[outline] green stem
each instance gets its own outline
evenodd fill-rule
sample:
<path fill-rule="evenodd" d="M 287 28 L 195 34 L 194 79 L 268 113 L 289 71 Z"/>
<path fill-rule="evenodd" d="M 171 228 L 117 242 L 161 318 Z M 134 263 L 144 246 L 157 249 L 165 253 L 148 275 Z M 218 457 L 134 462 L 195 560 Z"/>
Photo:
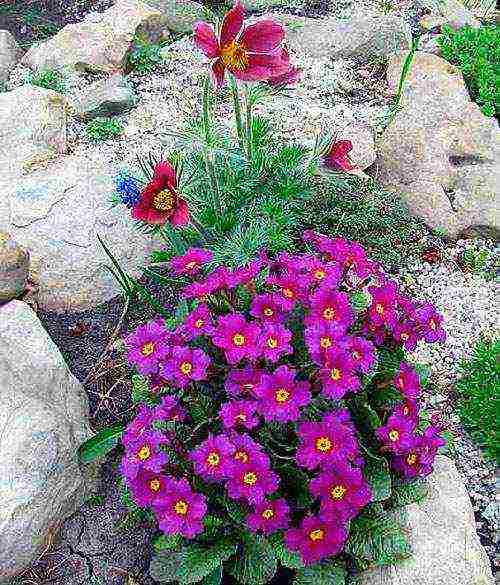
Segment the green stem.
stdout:
<path fill-rule="evenodd" d="M 203 125 L 205 140 L 207 148 L 211 141 L 210 109 L 210 103 L 211 81 L 208 75 L 205 80 L 204 86 L 203 99 Z"/>
<path fill-rule="evenodd" d="M 251 161 L 253 152 L 253 136 L 252 113 L 252 106 L 249 99 L 249 93 L 247 88 L 246 93 L 246 128 L 247 150 L 247 156 L 249 161 Z"/>
<path fill-rule="evenodd" d="M 237 133 L 238 137 L 238 142 L 241 150 L 244 150 L 244 130 L 242 117 L 241 104 L 239 92 L 237 82 L 235 77 L 231 75 L 230 78 L 230 82 L 233 99 Z"/>
<path fill-rule="evenodd" d="M 211 82 L 210 77 L 207 76 L 204 84 L 203 103 L 203 125 L 205 137 L 204 160 L 207 173 L 211 186 L 213 194 L 214 205 L 217 211 L 221 216 L 223 212 L 221 197 L 214 164 L 212 160 L 211 143 L 212 136 L 210 120 L 210 104 Z"/>

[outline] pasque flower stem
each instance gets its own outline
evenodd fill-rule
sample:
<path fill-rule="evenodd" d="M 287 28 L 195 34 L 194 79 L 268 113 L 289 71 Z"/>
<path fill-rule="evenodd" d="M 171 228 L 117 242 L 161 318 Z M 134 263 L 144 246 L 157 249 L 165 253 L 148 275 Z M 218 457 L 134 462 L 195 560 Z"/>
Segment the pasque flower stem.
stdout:
<path fill-rule="evenodd" d="M 235 119 L 238 138 L 238 142 L 241 149 L 244 150 L 244 135 L 245 133 L 243 123 L 242 115 L 241 104 L 238 85 L 235 77 L 231 75 L 230 78 L 230 82 L 234 105 Z"/>

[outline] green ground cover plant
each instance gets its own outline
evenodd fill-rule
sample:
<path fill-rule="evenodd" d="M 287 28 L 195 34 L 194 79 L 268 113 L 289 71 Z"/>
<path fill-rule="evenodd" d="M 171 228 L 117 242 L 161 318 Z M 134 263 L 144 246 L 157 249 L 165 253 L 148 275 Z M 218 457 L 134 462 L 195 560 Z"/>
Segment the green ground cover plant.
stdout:
<path fill-rule="evenodd" d="M 455 387 L 460 397 L 458 408 L 461 419 L 471 435 L 484 450 L 486 454 L 500 464 L 500 432 L 499 425 L 500 403 L 500 338 L 488 341 L 481 341 L 475 349 L 473 357 L 462 364 L 462 372 L 463 376 Z"/>
<path fill-rule="evenodd" d="M 500 113 L 500 25 L 492 24 L 478 28 L 466 26 L 456 31 L 448 26 L 443 27 L 442 35 L 440 36 L 439 43 L 443 57 L 460 68 L 472 98 L 476 101 L 485 115 L 498 117 Z"/>
<path fill-rule="evenodd" d="M 102 141 L 119 136 L 123 131 L 123 125 L 120 120 L 114 118 L 98 117 L 87 123 L 85 131 L 88 137 L 95 141 Z"/>
<path fill-rule="evenodd" d="M 32 85 L 55 91 L 61 93 L 65 93 L 67 89 L 64 77 L 59 71 L 52 69 L 44 69 L 35 73 L 29 74 L 26 81 Z"/>

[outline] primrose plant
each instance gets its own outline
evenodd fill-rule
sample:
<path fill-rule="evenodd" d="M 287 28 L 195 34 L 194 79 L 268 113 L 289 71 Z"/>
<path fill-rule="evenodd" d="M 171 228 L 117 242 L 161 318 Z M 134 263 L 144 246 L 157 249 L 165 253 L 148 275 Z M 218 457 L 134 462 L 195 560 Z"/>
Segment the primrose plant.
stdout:
<path fill-rule="evenodd" d="M 254 105 L 295 83 L 300 75 L 284 47 L 284 27 L 267 19 L 245 27 L 243 5 L 238 1 L 225 16 L 217 33 L 206 22 L 194 25 L 194 40 L 211 62 L 204 90 L 202 116 L 179 139 L 179 148 L 165 158 L 142 161 L 142 176 L 124 170 L 118 175 L 116 201 L 127 206 L 138 225 L 159 236 L 164 247 L 154 255 L 163 272 L 149 271 L 161 283 L 176 287 L 180 298 L 174 315 L 153 301 L 159 317 L 133 330 L 123 341 L 131 368 L 137 414 L 127 427 L 109 430 L 82 447 L 80 454 L 116 445 L 112 438 L 121 435 L 124 498 L 130 508 L 156 523 L 155 555 L 150 566 L 151 577 L 161 583 L 217 585 L 226 573 L 240 584 L 263 585 L 284 569 L 296 585 L 314 582 L 343 585 L 356 572 L 372 566 L 397 563 L 411 555 L 405 532 L 392 510 L 425 497 L 424 477 L 432 471 L 434 458 L 444 441 L 421 407 L 421 390 L 426 381 L 425 369 L 404 359 L 406 350 L 445 339 L 441 317 L 432 305 L 410 300 L 358 243 L 299 228 L 295 211 L 308 203 L 318 171 L 325 168 L 351 173 L 350 142 L 319 138 L 312 148 L 279 145 L 265 121 L 254 113 Z M 236 123 L 234 139 L 220 131 L 213 116 L 213 103 L 228 78 Z M 119 270 L 128 291 L 139 284 Z"/>

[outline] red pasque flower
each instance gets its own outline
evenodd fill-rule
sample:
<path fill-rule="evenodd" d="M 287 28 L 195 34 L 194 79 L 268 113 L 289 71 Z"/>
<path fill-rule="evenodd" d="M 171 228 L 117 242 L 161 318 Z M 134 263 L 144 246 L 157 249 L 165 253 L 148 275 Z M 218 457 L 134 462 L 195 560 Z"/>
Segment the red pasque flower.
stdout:
<path fill-rule="evenodd" d="M 169 162 L 164 161 L 159 163 L 155 166 L 152 179 L 141 192 L 139 201 L 132 207 L 132 217 L 149 224 L 158 224 L 162 225 L 168 222 L 175 226 L 179 226 L 186 225 L 189 221 L 189 213 L 187 204 L 184 200 L 180 198 L 177 192 L 177 178 L 175 170 Z"/>
<path fill-rule="evenodd" d="M 351 140 L 340 140 L 334 142 L 324 159 L 326 166 L 333 169 L 349 172 L 357 168 L 349 161 L 348 154 L 353 148 Z"/>
<path fill-rule="evenodd" d="M 246 81 L 266 80 L 287 73 L 292 69 L 287 52 L 282 49 L 281 45 L 285 35 L 284 27 L 280 24 L 268 19 L 259 21 L 242 29 L 245 13 L 241 0 L 236 0 L 234 6 L 226 14 L 223 20 L 219 38 L 217 39 L 212 26 L 205 22 L 195 22 L 194 27 L 194 41 L 197 46 L 209 59 L 213 59 L 212 70 L 218 87 L 222 86 L 226 69 L 230 71 L 236 78 Z"/>

